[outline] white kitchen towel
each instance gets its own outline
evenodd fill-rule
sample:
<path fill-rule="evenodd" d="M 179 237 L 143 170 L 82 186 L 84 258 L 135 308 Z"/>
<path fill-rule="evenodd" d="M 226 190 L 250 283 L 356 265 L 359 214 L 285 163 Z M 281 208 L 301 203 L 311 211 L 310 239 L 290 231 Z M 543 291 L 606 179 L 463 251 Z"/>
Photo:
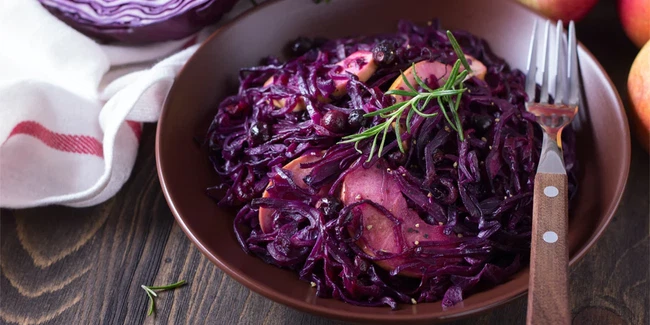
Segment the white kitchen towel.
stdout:
<path fill-rule="evenodd" d="M 182 66 L 214 28 L 208 28 L 186 39 L 145 46 L 115 46 L 101 45 L 71 28 L 50 14 L 36 0 L 0 0 L 0 207 L 19 208 L 56 204 L 78 207 L 95 205 L 109 199 L 119 190 L 129 177 L 137 154 L 142 122 L 154 122 L 158 119 L 162 105 L 175 77 Z M 229 16 L 233 16 L 245 10 L 246 6 L 238 5 Z"/>

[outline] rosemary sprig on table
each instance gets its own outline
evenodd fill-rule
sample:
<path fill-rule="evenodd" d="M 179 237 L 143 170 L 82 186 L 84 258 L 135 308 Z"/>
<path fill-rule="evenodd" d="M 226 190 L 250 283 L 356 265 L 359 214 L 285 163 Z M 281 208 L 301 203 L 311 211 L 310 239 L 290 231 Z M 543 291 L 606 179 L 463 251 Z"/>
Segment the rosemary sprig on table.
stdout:
<path fill-rule="evenodd" d="M 409 81 L 402 71 L 401 78 L 409 90 L 394 89 L 387 91 L 386 95 L 410 97 L 410 99 L 398 102 L 388 107 L 364 114 L 364 117 L 371 117 L 380 116 L 384 121 L 359 133 L 353 134 L 343 137 L 341 143 L 354 143 L 358 151 L 358 144 L 363 140 L 373 138 L 368 161 L 370 161 L 376 149 L 381 135 L 378 151 L 378 158 L 382 155 L 387 135 L 393 128 L 400 152 L 405 153 L 401 130 L 402 116 L 408 110 L 405 122 L 407 133 L 411 131 L 411 120 L 415 113 L 425 118 L 437 116 L 437 112 L 428 114 L 423 112 L 432 99 L 436 99 L 442 113 L 449 124 L 459 135 L 460 140 L 464 141 L 463 129 L 458 112 L 462 94 L 467 90 L 462 84 L 472 72 L 469 64 L 457 41 L 451 32 L 447 31 L 448 37 L 452 46 L 458 57 L 444 85 L 437 89 L 431 89 L 417 74 L 414 63 L 411 68 L 415 81 L 423 89 L 419 92 Z M 465 70 L 459 71 L 462 64 Z"/>
<path fill-rule="evenodd" d="M 174 283 L 162 286 L 150 286 L 140 285 L 145 291 L 149 299 L 149 306 L 147 314 L 149 316 L 155 312 L 155 303 L 154 299 L 157 295 L 156 291 L 165 291 L 175 289 L 184 285 L 187 283 L 185 280 L 181 280 L 181 281 Z"/>

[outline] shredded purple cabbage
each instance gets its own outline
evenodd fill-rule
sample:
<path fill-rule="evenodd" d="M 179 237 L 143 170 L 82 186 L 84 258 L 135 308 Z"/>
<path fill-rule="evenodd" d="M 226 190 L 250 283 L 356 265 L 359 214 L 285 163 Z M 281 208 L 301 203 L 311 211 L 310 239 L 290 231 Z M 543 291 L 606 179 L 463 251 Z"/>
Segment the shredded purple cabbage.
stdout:
<path fill-rule="evenodd" d="M 233 222 L 236 237 L 243 249 L 268 263 L 297 272 L 301 279 L 311 283 L 319 297 L 332 297 L 359 306 L 389 306 L 394 309 L 401 303 L 442 301 L 444 307 L 452 306 L 471 293 L 505 281 L 529 262 L 533 187 L 541 145 L 542 133 L 533 115 L 525 111 L 524 73 L 510 68 L 504 60 L 494 55 L 485 41 L 462 30 L 453 32 L 465 52 L 482 62 L 488 68 L 484 81 L 474 77 L 465 82 L 469 90 L 463 94 L 459 114 L 463 126 L 465 141 L 461 141 L 442 116 L 427 119 L 415 114 L 411 122 L 411 132 L 402 136 L 410 144 L 406 153 L 400 152 L 394 136 L 388 138 L 381 160 L 397 172 L 392 173 L 410 208 L 416 211 L 423 221 L 431 225 L 442 225 L 450 240 L 444 243 L 429 242 L 396 254 L 367 254 L 356 243 L 364 231 L 359 225 L 359 205 L 370 205 L 382 212 L 397 226 L 401 219 L 374 202 L 364 200 L 345 206 L 336 198 L 343 179 L 354 169 L 371 167 L 381 159 L 373 156 L 369 162 L 370 141 L 359 143 L 360 154 L 352 144 L 339 144 L 341 137 L 375 125 L 382 119 L 377 117 L 336 133 L 324 126 L 323 117 L 330 112 L 350 117 L 360 111 L 369 112 L 391 105 L 394 98 L 383 94 L 401 71 L 422 60 L 435 60 L 451 65 L 457 58 L 445 33 L 436 22 L 422 26 L 401 20 L 396 34 L 329 40 L 300 38 L 292 47 L 297 55 L 285 62 L 275 58 L 265 58 L 263 65 L 241 70 L 239 93 L 223 100 L 208 132 L 206 143 L 211 161 L 223 182 L 207 191 L 223 206 L 241 207 Z M 381 64 L 369 80 L 361 83 L 356 76 L 339 71 L 335 63 L 357 51 L 373 51 L 388 42 L 394 46 L 390 64 Z M 326 152 L 323 158 L 300 166 L 312 170 L 302 181 L 309 186 L 301 189 L 292 178 L 291 171 L 280 168 L 294 159 L 313 152 Z M 576 164 L 574 132 L 569 128 L 562 134 L 571 194 L 576 192 Z M 347 95 L 325 102 L 335 89 L 333 79 L 348 79 Z M 262 232 L 258 216 L 260 207 L 272 212 L 272 231 Z M 379 267 L 375 261 L 398 258 L 405 262 L 391 271 Z M 424 270 L 418 279 L 397 274 L 406 269 Z M 271 78 L 290 82 L 286 85 L 264 83 Z M 440 109 L 433 100 L 424 112 L 434 112 Z M 430 267 L 440 260 L 453 261 L 438 267 Z M 277 100 L 284 100 L 284 108 L 273 106 Z M 294 111 L 301 104 L 306 109 Z"/>

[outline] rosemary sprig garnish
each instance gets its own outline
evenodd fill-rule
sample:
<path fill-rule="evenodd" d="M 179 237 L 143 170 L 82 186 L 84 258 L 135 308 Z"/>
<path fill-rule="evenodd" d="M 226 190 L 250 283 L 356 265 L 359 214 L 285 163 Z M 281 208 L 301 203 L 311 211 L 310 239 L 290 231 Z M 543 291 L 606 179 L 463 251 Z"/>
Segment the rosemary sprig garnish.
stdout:
<path fill-rule="evenodd" d="M 181 281 L 167 285 L 161 286 L 150 286 L 140 285 L 145 291 L 149 299 L 149 306 L 147 314 L 148 316 L 153 314 L 155 311 L 155 303 L 154 299 L 157 295 L 156 291 L 165 291 L 175 289 L 184 285 L 187 283 L 185 280 L 181 280 Z"/>
<path fill-rule="evenodd" d="M 366 118 L 378 116 L 384 120 L 380 123 L 361 132 L 343 137 L 341 143 L 355 143 L 355 147 L 359 152 L 358 145 L 363 140 L 373 138 L 368 161 L 371 160 L 377 148 L 377 143 L 381 137 L 378 150 L 378 157 L 382 156 L 387 135 L 393 128 L 400 152 L 405 153 L 401 130 L 402 116 L 408 110 L 405 122 L 406 132 L 411 133 L 411 121 L 415 113 L 425 118 L 437 116 L 437 112 L 424 114 L 424 110 L 432 99 L 436 99 L 440 109 L 449 125 L 458 133 L 460 140 L 464 142 L 464 135 L 458 111 L 462 95 L 466 90 L 462 83 L 472 72 L 471 68 L 457 41 L 451 32 L 447 30 L 447 35 L 452 46 L 458 57 L 444 85 L 437 89 L 431 89 L 417 74 L 414 63 L 411 67 L 415 81 L 422 90 L 418 91 L 409 81 L 404 72 L 400 73 L 402 80 L 409 90 L 394 89 L 387 91 L 386 95 L 410 97 L 410 99 L 398 102 L 388 107 L 364 114 Z M 465 70 L 459 71 L 462 64 Z"/>
<path fill-rule="evenodd" d="M 466 70 L 467 71 L 472 72 L 471 68 L 459 44 L 451 32 L 448 29 L 446 33 L 451 44 L 458 57 L 458 58 L 462 63 Z"/>

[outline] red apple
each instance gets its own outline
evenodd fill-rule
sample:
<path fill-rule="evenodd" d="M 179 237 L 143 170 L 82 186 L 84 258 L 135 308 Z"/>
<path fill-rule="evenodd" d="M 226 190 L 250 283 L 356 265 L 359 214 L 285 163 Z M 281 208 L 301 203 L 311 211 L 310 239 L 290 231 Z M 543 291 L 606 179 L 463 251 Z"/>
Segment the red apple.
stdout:
<path fill-rule="evenodd" d="M 640 142 L 645 149 L 650 152 L 650 42 L 648 42 L 641 50 L 634 61 L 628 77 L 628 90 L 630 101 L 632 105 L 631 116 L 633 127 Z"/>
<path fill-rule="evenodd" d="M 620 18 L 624 29 L 627 35 L 638 47 L 642 47 L 650 38 L 650 0 L 619 0 L 618 7 Z"/>
<path fill-rule="evenodd" d="M 549 18 L 557 20 L 561 19 L 566 22 L 572 20 L 577 21 L 581 19 L 591 10 L 598 0 L 517 0 L 520 2 L 544 15 Z M 638 0 L 642 2 L 647 0 Z"/>

